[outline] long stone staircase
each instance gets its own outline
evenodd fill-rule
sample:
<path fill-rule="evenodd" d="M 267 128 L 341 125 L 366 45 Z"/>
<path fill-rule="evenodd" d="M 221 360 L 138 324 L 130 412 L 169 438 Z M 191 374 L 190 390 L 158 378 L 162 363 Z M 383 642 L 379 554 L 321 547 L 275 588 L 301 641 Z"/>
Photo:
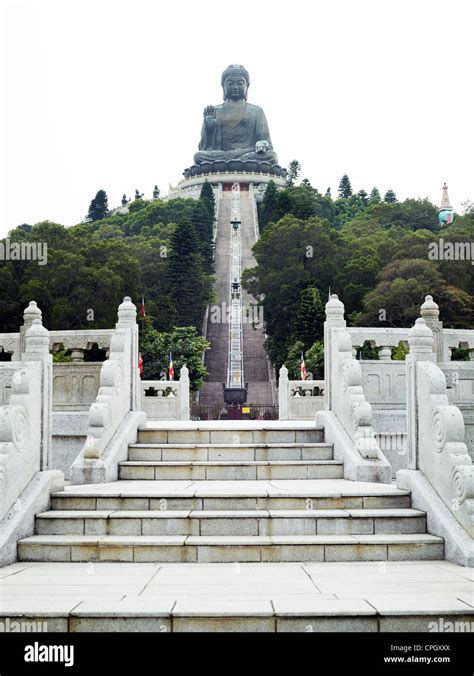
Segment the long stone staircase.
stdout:
<path fill-rule="evenodd" d="M 273 403 L 264 343 L 265 338 L 263 325 L 258 323 L 253 326 L 251 322 L 243 321 L 243 339 L 244 371 L 245 381 L 248 385 L 247 402 L 267 406 Z M 229 324 L 224 321 L 215 322 L 215 315 L 211 312 L 207 326 L 207 338 L 212 346 L 205 356 L 205 364 L 209 374 L 200 391 L 199 400 L 200 404 L 224 404 L 222 385 L 227 379 Z M 228 308 L 230 291 L 231 191 L 224 191 L 220 202 L 217 226 L 217 234 L 215 246 L 215 259 L 216 281 L 214 288 L 216 295 L 216 306 Z M 256 240 L 253 216 L 253 203 L 248 191 L 241 191 L 240 205 L 241 211 L 241 257 L 242 269 L 254 267 L 256 263 L 252 253 L 252 248 Z M 245 309 L 257 304 L 255 299 L 243 290 L 242 295 L 242 304 Z"/>
<path fill-rule="evenodd" d="M 440 538 L 426 533 L 426 513 L 411 508 L 410 494 L 388 484 L 362 483 L 343 479 L 343 464 L 333 459 L 333 446 L 325 442 L 323 429 L 308 423 L 238 423 L 209 422 L 147 427 L 139 431 L 138 443 L 130 444 L 127 461 L 120 463 L 118 481 L 103 484 L 70 486 L 52 495 L 50 511 L 36 515 L 35 535 L 21 539 L 18 545 L 19 561 L 82 562 L 92 561 L 143 562 L 185 562 L 392 561 L 444 559 L 444 541 Z"/>

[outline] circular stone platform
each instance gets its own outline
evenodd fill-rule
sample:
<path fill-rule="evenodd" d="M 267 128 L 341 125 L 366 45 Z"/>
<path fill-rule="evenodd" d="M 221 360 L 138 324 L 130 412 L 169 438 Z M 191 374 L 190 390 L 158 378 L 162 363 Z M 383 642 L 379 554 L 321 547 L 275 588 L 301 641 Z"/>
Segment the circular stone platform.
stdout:
<path fill-rule="evenodd" d="M 206 180 L 214 186 L 237 183 L 241 184 L 253 184 L 254 188 L 263 194 L 267 185 L 271 180 L 275 183 L 277 187 L 282 188 L 286 187 L 286 179 L 269 173 L 251 172 L 219 172 L 203 174 L 184 179 L 178 183 L 176 187 L 182 197 L 191 196 L 197 196 Z"/>

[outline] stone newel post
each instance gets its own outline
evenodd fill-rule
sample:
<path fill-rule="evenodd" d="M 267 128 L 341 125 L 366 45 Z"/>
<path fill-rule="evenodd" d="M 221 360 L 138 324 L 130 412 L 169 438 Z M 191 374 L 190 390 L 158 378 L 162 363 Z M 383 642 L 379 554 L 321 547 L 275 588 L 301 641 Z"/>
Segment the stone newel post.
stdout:
<path fill-rule="evenodd" d="M 279 375 L 278 395 L 279 407 L 279 420 L 288 420 L 289 411 L 288 392 L 288 368 L 284 365 L 280 368 Z"/>
<path fill-rule="evenodd" d="M 447 362 L 450 361 L 449 347 L 445 356 L 443 353 L 443 335 L 442 337 L 443 323 L 439 319 L 439 307 L 431 295 L 427 295 L 424 302 L 421 306 L 420 311 L 421 317 L 425 320 L 427 327 L 433 332 L 434 347 L 437 363 Z"/>
<path fill-rule="evenodd" d="M 23 324 L 20 328 L 20 351 L 22 356 L 25 352 L 26 344 L 26 333 L 31 327 L 35 319 L 42 321 L 42 312 L 38 307 L 36 301 L 30 301 L 28 307 L 24 309 L 23 316 Z"/>
<path fill-rule="evenodd" d="M 131 384 L 130 401 L 130 410 L 140 410 L 140 378 L 138 366 L 139 340 L 138 327 L 136 319 L 137 313 L 136 306 L 132 303 L 131 298 L 127 296 L 119 306 L 118 311 L 118 321 L 116 325 L 116 329 L 128 329 L 131 333 L 131 354 L 130 373 L 129 375 Z"/>
<path fill-rule="evenodd" d="M 325 391 L 324 396 L 325 410 L 332 410 L 332 393 L 331 370 L 332 348 L 331 333 L 333 328 L 346 328 L 346 323 L 344 316 L 344 305 L 335 293 L 331 295 L 325 307 L 326 315 L 326 320 L 324 324 L 324 357 Z"/>
<path fill-rule="evenodd" d="M 410 351 L 406 358 L 407 380 L 407 425 L 408 469 L 418 469 L 418 417 L 417 394 L 417 362 L 422 361 L 431 361 L 436 362 L 436 356 L 433 350 L 433 334 L 431 330 L 427 325 L 425 319 L 422 317 L 417 319 L 414 326 L 410 329 L 408 342 Z"/>
<path fill-rule="evenodd" d="M 180 371 L 180 420 L 190 420 L 190 407 L 189 384 L 189 369 L 184 364 Z"/>
<path fill-rule="evenodd" d="M 40 361 L 42 365 L 41 392 L 41 430 L 39 430 L 40 436 L 40 469 L 43 471 L 49 469 L 51 459 L 52 431 L 52 372 L 53 366 L 52 357 L 49 351 L 49 331 L 42 325 L 41 312 L 36 308 L 36 303 L 32 302 L 29 307 L 34 307 L 34 313 L 35 317 L 32 322 L 25 335 L 25 351 L 22 357 L 22 362 Z"/>

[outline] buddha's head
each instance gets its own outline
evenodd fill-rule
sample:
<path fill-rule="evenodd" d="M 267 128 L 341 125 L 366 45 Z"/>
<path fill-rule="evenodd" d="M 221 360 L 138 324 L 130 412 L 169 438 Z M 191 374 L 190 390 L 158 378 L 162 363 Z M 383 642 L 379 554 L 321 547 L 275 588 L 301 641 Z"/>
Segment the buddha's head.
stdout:
<path fill-rule="evenodd" d="M 247 93 L 250 82 L 248 72 L 242 65 L 236 64 L 232 64 L 226 68 L 222 75 L 221 82 L 223 89 L 224 100 L 231 100 L 236 101 L 243 100 L 247 100 Z"/>

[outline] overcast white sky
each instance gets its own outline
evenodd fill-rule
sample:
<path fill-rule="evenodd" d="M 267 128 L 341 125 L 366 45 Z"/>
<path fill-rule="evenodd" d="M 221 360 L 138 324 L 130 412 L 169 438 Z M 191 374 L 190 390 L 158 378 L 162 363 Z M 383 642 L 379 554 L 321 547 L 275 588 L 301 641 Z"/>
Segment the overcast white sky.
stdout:
<path fill-rule="evenodd" d="M 97 190 L 106 189 L 110 206 L 117 206 L 124 191 L 130 197 L 138 187 L 149 198 L 155 182 L 165 194 L 169 184 L 177 184 L 197 149 L 204 105 L 221 103 L 220 73 L 230 63 L 243 63 L 251 74 L 249 100 L 265 109 L 275 150 L 282 165 L 297 157 L 311 183 L 324 192 L 329 185 L 335 195 L 341 174 L 348 173 L 354 189 L 378 187 L 382 194 L 391 186 L 400 198 L 427 196 L 438 205 L 443 181 L 447 180 L 453 205 L 474 197 L 472 90 L 473 67 L 472 36 L 474 13 L 472 0 L 338 0 L 240 0 L 231 4 L 218 0 L 164 2 L 147 0 L 1 0 L 1 34 L 0 237 L 22 222 L 33 223 L 47 219 L 69 225 L 82 221 Z"/>

